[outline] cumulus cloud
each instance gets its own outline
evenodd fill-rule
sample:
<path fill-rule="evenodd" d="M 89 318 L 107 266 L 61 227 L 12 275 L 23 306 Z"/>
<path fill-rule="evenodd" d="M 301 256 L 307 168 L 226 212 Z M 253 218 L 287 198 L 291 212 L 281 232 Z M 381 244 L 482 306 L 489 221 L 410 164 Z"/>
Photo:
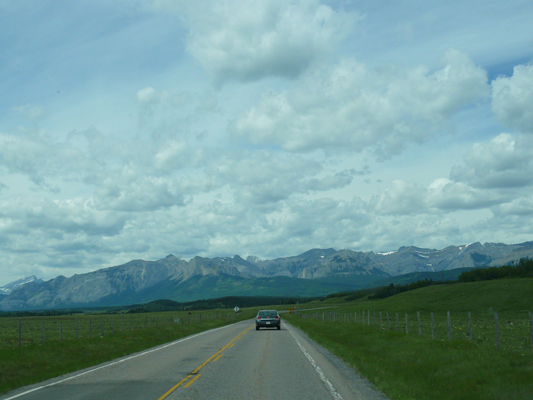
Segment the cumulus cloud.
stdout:
<path fill-rule="evenodd" d="M 158 9 L 178 11 L 185 14 L 184 21 L 190 32 L 187 42 L 187 49 L 200 63 L 211 77 L 219 84 L 229 80 L 250 81 L 273 75 L 293 78 L 299 75 L 315 61 L 327 57 L 346 36 L 360 17 L 356 14 L 334 9 L 317 1 L 289 0 L 258 1 L 250 0 L 239 0 L 228 2 L 197 1 L 193 3 L 160 1 L 154 2 L 154 7 Z"/>
<path fill-rule="evenodd" d="M 168 98 L 168 92 L 164 91 L 165 92 L 158 92 L 152 87 L 145 87 L 137 92 L 136 98 L 139 103 L 143 105 L 152 104 L 156 104 L 161 102 Z"/>
<path fill-rule="evenodd" d="M 523 132 L 533 133 L 533 65 L 519 65 L 514 68 L 512 77 L 499 77 L 492 82 L 492 108 L 498 119 L 502 122 L 518 129 Z"/>
<path fill-rule="evenodd" d="M 66 234 L 76 235 L 81 234 L 91 236 L 113 236 L 120 233 L 125 223 L 124 216 L 105 210 L 97 210 L 91 200 L 80 198 L 74 198 L 64 201 L 43 199 L 35 200 L 30 198 L 21 200 L 16 204 L 6 202 L 1 206 L 4 211 L 1 215 L 2 225 L 2 231 L 14 234 L 36 234 L 45 235 L 48 239 L 59 238 Z"/>
<path fill-rule="evenodd" d="M 331 199 L 315 199 L 317 200 L 290 201 L 269 218 L 268 230 L 272 233 L 270 243 L 267 245 L 272 247 L 277 254 L 282 255 L 287 246 L 303 251 L 313 247 L 317 247 L 320 242 L 325 248 L 333 245 L 332 237 L 341 234 L 347 240 L 353 239 L 354 233 L 358 231 L 356 213 L 355 209 L 350 207 L 350 203 Z M 359 232 L 364 224 L 361 220 L 359 227 Z M 264 251 L 269 249 L 264 247 Z"/>
<path fill-rule="evenodd" d="M 378 215 L 410 216 L 429 214 L 443 214 L 463 210 L 472 210 L 483 209 L 498 205 L 508 200 L 510 195 L 484 189 L 476 189 L 462 182 L 455 182 L 446 178 L 438 178 L 426 187 L 416 183 L 402 180 L 394 180 L 389 188 L 385 189 L 379 196 L 374 196 L 370 202 L 370 210 Z"/>
<path fill-rule="evenodd" d="M 511 215 L 521 217 L 533 217 L 533 196 L 524 196 L 510 201 L 493 208 L 493 211 L 496 216 L 506 216 Z"/>
<path fill-rule="evenodd" d="M 380 195 L 373 197 L 369 203 L 369 209 L 377 215 L 401 216 L 442 214 L 472 210 L 490 210 L 495 215 L 529 215 L 531 208 L 531 189 L 533 182 L 533 139 L 530 135 L 522 134 L 515 136 L 504 133 L 486 142 L 476 143 L 465 153 L 462 164 L 452 167 L 449 178 L 438 178 L 426 186 L 400 179 L 393 181 L 390 187 L 382 191 Z"/>
<path fill-rule="evenodd" d="M 426 209 L 424 202 L 426 193 L 426 189 L 417 184 L 398 179 L 393 181 L 391 187 L 383 191 L 379 196 L 372 199 L 374 213 L 383 214 L 404 215 L 424 213 Z"/>
<path fill-rule="evenodd" d="M 151 107 L 162 104 L 167 104 L 171 106 L 178 107 L 183 105 L 192 101 L 190 94 L 186 92 L 176 93 L 169 92 L 168 90 L 157 90 L 150 86 L 144 88 L 137 91 L 136 95 L 136 99 L 139 105 L 143 107 Z M 209 98 L 208 93 L 203 98 Z"/>
<path fill-rule="evenodd" d="M 477 143 L 465 154 L 463 164 L 452 168 L 450 175 L 451 179 L 458 182 L 464 182 L 476 188 L 494 189 L 530 187 L 533 182 L 533 138 L 529 135 L 519 135 L 515 137 L 507 133 L 503 133 L 486 143 Z"/>
<path fill-rule="evenodd" d="M 146 212 L 174 206 L 180 206 L 184 204 L 184 195 L 180 192 L 179 187 L 170 180 L 146 176 L 133 179 L 126 179 L 121 181 L 116 178 L 108 180 L 96 191 L 97 200 L 96 205 L 98 209 L 107 210 L 131 212 Z"/>
<path fill-rule="evenodd" d="M 444 211 L 471 210 L 485 208 L 497 204 L 502 201 L 503 197 L 498 194 L 473 188 L 461 182 L 454 182 L 448 179 L 442 178 L 436 180 L 429 186 L 426 198 L 428 208 L 433 208 Z"/>
<path fill-rule="evenodd" d="M 307 190 L 321 191 L 325 191 L 333 189 L 339 189 L 344 187 L 348 185 L 353 182 L 353 176 L 358 173 L 354 169 L 350 170 L 345 170 L 337 173 L 332 176 L 328 176 L 323 178 L 314 178 L 310 180 L 306 183 Z"/>
<path fill-rule="evenodd" d="M 366 230 L 359 247 L 363 249 L 368 248 L 381 249 L 385 251 L 398 249 L 400 246 L 413 245 L 430 248 L 442 248 L 453 243 L 460 243 L 464 242 L 463 232 L 460 228 L 455 219 L 440 215 L 421 215 L 377 216 Z"/>
<path fill-rule="evenodd" d="M 191 163 L 194 163 L 194 152 L 190 150 L 189 143 L 185 140 L 174 140 L 166 142 L 154 155 L 154 167 L 159 170 L 168 171 L 172 171 L 178 168 Z"/>
<path fill-rule="evenodd" d="M 87 172 L 94 163 L 82 151 L 65 141 L 55 140 L 50 137 L 40 136 L 32 133 L 27 135 L 0 133 L 0 166 L 10 173 L 18 173 L 26 176 L 37 185 L 46 186 L 47 180 L 60 176 L 66 179 L 82 176 Z"/>
<path fill-rule="evenodd" d="M 399 153 L 407 142 L 422 142 L 450 126 L 452 114 L 467 104 L 480 100 L 488 93 L 487 76 L 484 70 L 476 66 L 466 55 L 451 49 L 445 55 L 443 68 L 433 73 L 422 67 L 412 69 L 392 68 L 380 70 L 370 70 L 363 64 L 347 58 L 331 68 L 316 69 L 306 74 L 294 89 L 286 92 L 266 94 L 257 104 L 241 115 L 231 124 L 230 129 L 234 135 L 247 138 L 254 144 L 276 144 L 288 151 L 308 151 L 320 148 L 347 148 L 358 152 L 368 147 L 373 148 L 379 156 L 384 157 Z"/>
<path fill-rule="evenodd" d="M 237 203 L 241 203 L 246 207 L 271 206 L 275 203 L 286 199 L 295 193 L 307 192 L 306 182 L 323 170 L 319 162 L 299 157 L 295 157 L 263 151 L 253 152 L 228 153 L 216 160 L 210 167 L 206 173 L 215 178 L 222 185 L 228 185 L 233 192 Z"/>

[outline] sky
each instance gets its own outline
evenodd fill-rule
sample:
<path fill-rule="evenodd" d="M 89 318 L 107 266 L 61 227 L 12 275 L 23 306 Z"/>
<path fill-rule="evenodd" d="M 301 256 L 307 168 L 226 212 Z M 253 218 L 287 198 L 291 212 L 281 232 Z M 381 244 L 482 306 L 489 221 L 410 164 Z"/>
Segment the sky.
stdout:
<path fill-rule="evenodd" d="M 45 279 L 84 273 L 138 259 L 157 260 L 171 254 L 181 258 L 254 255 L 266 259 L 296 255 L 314 247 L 384 252 L 411 245 L 437 249 L 476 242 L 520 243 L 533 240 L 533 4 L 530 0 L 462 0 L 458 1 L 416 0 L 263 0 L 199 1 L 177 0 L 1 0 L 0 9 L 0 286 L 30 274 Z"/>

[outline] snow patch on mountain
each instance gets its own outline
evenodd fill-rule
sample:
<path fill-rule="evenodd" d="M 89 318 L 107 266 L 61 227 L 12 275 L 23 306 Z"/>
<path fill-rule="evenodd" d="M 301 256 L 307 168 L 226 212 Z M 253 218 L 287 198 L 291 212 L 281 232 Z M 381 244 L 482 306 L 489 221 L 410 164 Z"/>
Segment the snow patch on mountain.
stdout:
<path fill-rule="evenodd" d="M 32 276 L 25 277 L 12 282 L 2 287 L 0 287 L 0 294 L 7 295 L 8 295 L 14 290 L 26 284 L 33 282 L 39 282 L 37 283 L 43 282 L 42 279 L 37 278 L 35 275 L 30 275 Z"/>

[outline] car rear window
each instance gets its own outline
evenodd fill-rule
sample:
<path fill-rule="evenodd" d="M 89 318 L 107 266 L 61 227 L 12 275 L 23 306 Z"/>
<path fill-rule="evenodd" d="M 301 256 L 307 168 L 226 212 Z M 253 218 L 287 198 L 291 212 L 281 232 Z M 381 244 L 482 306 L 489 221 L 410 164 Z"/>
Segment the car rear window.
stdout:
<path fill-rule="evenodd" d="M 263 318 L 275 318 L 277 316 L 277 312 L 275 311 L 261 311 L 260 313 L 259 311 L 259 316 Z"/>

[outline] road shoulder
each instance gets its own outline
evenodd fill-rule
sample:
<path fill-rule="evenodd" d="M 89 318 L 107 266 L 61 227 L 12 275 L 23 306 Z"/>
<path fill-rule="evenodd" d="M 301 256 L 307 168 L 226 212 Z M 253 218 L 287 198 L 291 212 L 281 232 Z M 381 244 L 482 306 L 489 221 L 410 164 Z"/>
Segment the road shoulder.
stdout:
<path fill-rule="evenodd" d="M 293 333 L 316 363 L 322 370 L 333 386 L 343 399 L 366 400 L 388 400 L 388 398 L 363 377 L 356 372 L 353 367 L 312 339 L 303 331 L 290 324 L 284 320 L 283 322 L 286 328 L 292 331 Z"/>

